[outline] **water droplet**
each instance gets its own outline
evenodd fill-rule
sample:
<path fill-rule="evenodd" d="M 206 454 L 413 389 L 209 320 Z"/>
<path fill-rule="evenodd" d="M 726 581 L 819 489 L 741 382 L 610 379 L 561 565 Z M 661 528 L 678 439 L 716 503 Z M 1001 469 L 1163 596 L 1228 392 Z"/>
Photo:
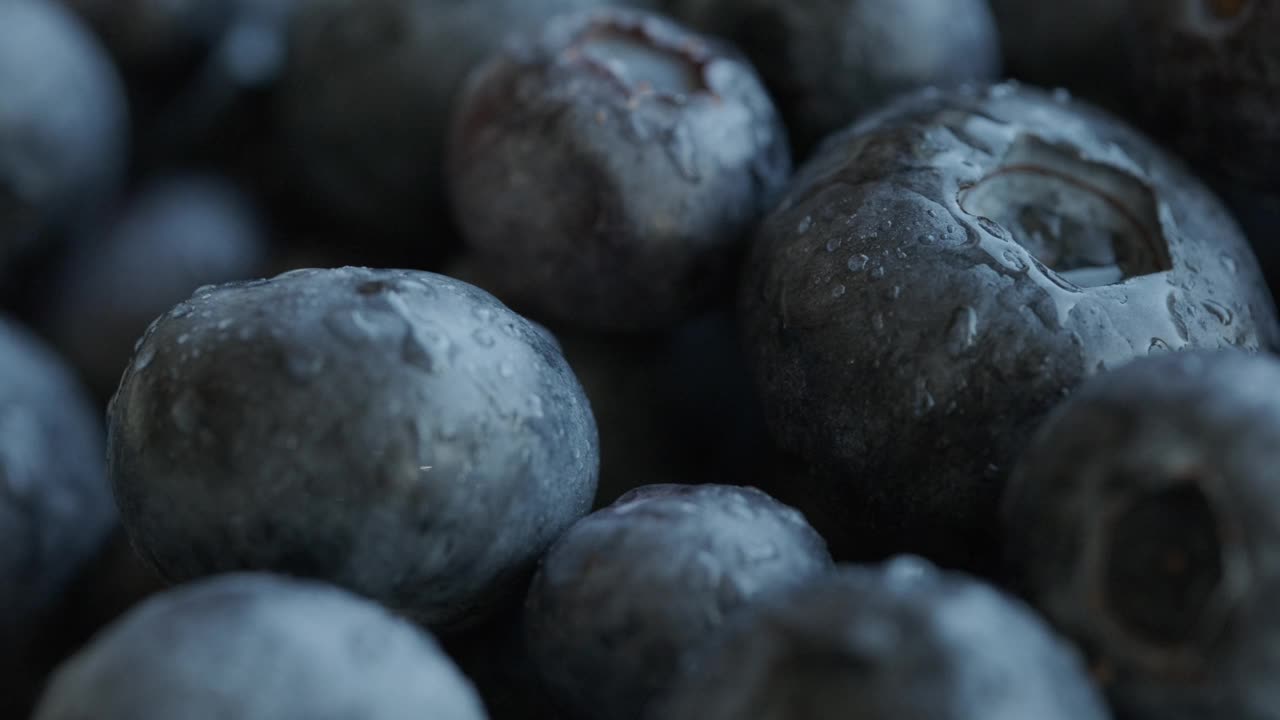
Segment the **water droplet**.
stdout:
<path fill-rule="evenodd" d="M 1228 254 L 1223 254 L 1221 257 L 1222 264 L 1230 273 L 1234 274 L 1238 273 L 1238 265 L 1236 260 Z"/>
<path fill-rule="evenodd" d="M 234 319 L 226 318 L 221 320 L 216 324 L 216 328 L 221 331 L 224 331 L 231 327 L 234 323 Z"/>
<path fill-rule="evenodd" d="M 284 361 L 286 372 L 295 380 L 304 383 L 309 382 L 319 375 L 324 368 L 325 358 L 319 354 L 304 350 L 298 350 L 285 355 Z"/>
<path fill-rule="evenodd" d="M 199 423 L 200 402 L 193 390 L 183 390 L 170 409 L 170 414 L 175 426 L 180 432 L 189 433 L 195 430 Z"/>
<path fill-rule="evenodd" d="M 492 309 L 485 307 L 477 307 L 472 311 L 475 317 L 482 322 L 490 322 L 495 314 Z"/>
<path fill-rule="evenodd" d="M 758 542 L 756 543 L 751 543 L 743 547 L 743 557 L 750 562 L 765 562 L 779 557 L 780 553 L 778 548 L 774 543 L 768 542 Z"/>
<path fill-rule="evenodd" d="M 695 183 L 700 181 L 701 177 L 698 167 L 697 148 L 691 136 L 690 130 L 683 122 L 675 126 L 668 132 L 663 145 L 667 155 L 679 172 L 685 179 Z"/>
<path fill-rule="evenodd" d="M 324 323 L 337 337 L 351 345 L 360 345 L 388 338 L 399 339 L 408 329 L 408 322 L 404 317 L 392 312 L 373 309 L 356 309 L 352 310 L 335 310 L 325 317 Z"/>
<path fill-rule="evenodd" d="M 798 234 L 803 235 L 809 231 L 813 223 L 811 216 L 805 216 L 798 225 L 796 230 Z"/>
<path fill-rule="evenodd" d="M 1003 228 L 997 223 L 989 218 L 980 216 L 976 221 L 980 228 L 987 233 L 998 238 L 1004 238 L 1005 232 Z"/>
<path fill-rule="evenodd" d="M 926 560 L 917 556 L 907 555 L 901 555 L 889 561 L 885 567 L 885 575 L 890 585 L 901 589 L 927 579 L 936 573 L 936 568 Z"/>
<path fill-rule="evenodd" d="M 914 411 L 916 416 L 922 416 L 932 410 L 936 405 L 936 401 L 928 388 L 927 383 L 922 377 L 916 380 L 916 390 L 914 404 Z"/>
<path fill-rule="evenodd" d="M 1232 324 L 1234 317 L 1230 309 L 1219 303 L 1212 301 L 1205 301 L 1201 304 L 1205 309 L 1208 312 L 1224 326 L 1229 326 Z"/>
<path fill-rule="evenodd" d="M 170 318 L 182 318 L 191 315 L 194 310 L 189 304 L 183 303 L 174 308 L 170 313 Z"/>
<path fill-rule="evenodd" d="M 834 252 L 841 247 L 843 241 L 838 238 L 833 238 L 828 240 L 825 246 L 828 253 Z"/>
<path fill-rule="evenodd" d="M 478 328 L 472 333 L 472 337 L 475 342 L 482 347 L 493 347 L 495 343 L 495 339 L 491 333 L 483 328 Z"/>
<path fill-rule="evenodd" d="M 402 359 L 409 364 L 430 373 L 435 371 L 435 359 L 417 334 L 411 330 L 405 335 L 401 350 Z"/>
<path fill-rule="evenodd" d="M 1027 270 L 1027 266 L 1024 260 L 1019 254 L 1012 250 L 1007 250 L 1002 253 L 1002 258 L 1006 266 L 1010 269 L 1016 272 L 1023 272 Z"/>
<path fill-rule="evenodd" d="M 869 256 L 862 254 L 851 256 L 847 263 L 847 267 L 850 271 L 859 272 L 865 269 L 869 261 Z"/>
<path fill-rule="evenodd" d="M 838 284 L 832 288 L 832 298 L 840 298 L 846 294 L 846 286 L 842 284 Z"/>
<path fill-rule="evenodd" d="M 895 285 L 885 294 L 889 300 L 896 300 L 900 298 L 902 291 L 902 287 L 899 285 Z"/>
<path fill-rule="evenodd" d="M 175 341 L 179 345 L 185 344 L 190 338 L 190 335 L 187 333 L 183 333 L 178 335 Z"/>
<path fill-rule="evenodd" d="M 498 370 L 501 377 L 509 378 L 514 375 L 514 365 L 508 360 L 504 360 L 499 363 Z"/>
<path fill-rule="evenodd" d="M 876 279 L 883 278 L 885 274 L 885 270 L 883 266 L 876 266 L 870 273 L 871 277 Z"/>
<path fill-rule="evenodd" d="M 1166 341 L 1160 338 L 1152 338 L 1148 349 L 1149 354 L 1155 354 L 1169 352 L 1170 348 Z"/>
<path fill-rule="evenodd" d="M 136 371 L 140 371 L 148 367 L 154 358 L 155 354 L 155 349 L 151 346 L 146 346 L 135 355 L 133 366 Z"/>
<path fill-rule="evenodd" d="M 929 233 L 931 234 L 923 234 L 918 237 L 918 241 L 922 244 L 928 245 L 933 244 L 937 241 L 936 235 Z"/>
<path fill-rule="evenodd" d="M 974 309 L 968 306 L 962 306 L 953 313 L 947 333 L 947 348 L 951 354 L 958 354 L 972 347 L 976 341 L 977 331 L 977 315 Z"/>
<path fill-rule="evenodd" d="M 536 394 L 531 394 L 529 397 L 530 413 L 534 418 L 544 418 L 543 402 L 542 398 Z"/>

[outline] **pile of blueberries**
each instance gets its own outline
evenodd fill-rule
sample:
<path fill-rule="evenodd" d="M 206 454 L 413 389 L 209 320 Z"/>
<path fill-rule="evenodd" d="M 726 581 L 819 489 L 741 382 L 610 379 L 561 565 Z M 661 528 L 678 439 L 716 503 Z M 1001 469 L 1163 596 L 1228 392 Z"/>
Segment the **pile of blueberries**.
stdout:
<path fill-rule="evenodd" d="M 1280 0 L 0 0 L 0 717 L 40 720 L 1103 720 L 1280 720 L 1280 416 L 1280 324 L 1271 292 L 1280 285 Z"/>

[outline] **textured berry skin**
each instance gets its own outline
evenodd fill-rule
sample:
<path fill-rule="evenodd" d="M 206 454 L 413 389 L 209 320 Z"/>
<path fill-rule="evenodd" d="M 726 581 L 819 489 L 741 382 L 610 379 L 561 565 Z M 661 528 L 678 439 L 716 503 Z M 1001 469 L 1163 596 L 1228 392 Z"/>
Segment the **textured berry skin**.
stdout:
<path fill-rule="evenodd" d="M 126 528 L 139 551 L 173 582 L 236 569 L 268 570 L 322 579 L 355 590 L 436 629 L 453 629 L 485 614 L 527 580 L 539 555 L 592 504 L 599 464 L 596 428 L 583 391 L 558 349 L 543 332 L 474 286 L 427 272 L 345 268 L 288 272 L 272 279 L 204 288 L 157 320 L 141 341 L 110 408 L 107 465 Z"/>
<path fill-rule="evenodd" d="M 813 476 L 774 491 L 804 511 L 832 545 L 836 558 L 871 559 L 896 551 L 911 551 L 947 564 L 985 572 L 997 565 L 998 503 L 1006 475 L 1043 414 L 1086 377 L 1152 352 L 1225 347 L 1253 350 L 1276 347 L 1276 312 L 1251 251 L 1221 204 L 1183 167 L 1127 126 L 1086 106 L 1009 84 L 969 92 L 921 93 L 900 102 L 828 142 L 797 175 L 778 209 L 763 224 L 746 267 L 740 306 L 746 341 L 771 427 L 781 446 L 811 463 Z"/>
<path fill-rule="evenodd" d="M 881 567 L 844 566 L 832 574 L 766 598 L 746 612 L 698 660 L 670 697 L 649 716 L 653 720 L 842 720 L 855 717 L 861 720 L 1029 720 L 1105 720 L 1110 717 L 1096 689 L 1091 685 L 1077 654 L 1024 605 L 964 575 L 941 573 L 916 558 L 900 558 Z"/>
<path fill-rule="evenodd" d="M 1199 162 L 1270 192 L 1280 192 L 1280 118 L 1274 110 L 1280 103 L 1280 4 L 1272 0 L 1133 0 L 1136 28 L 1133 37 L 1133 85 L 1152 125 L 1168 133 L 1174 148 Z"/>
<path fill-rule="evenodd" d="M 1137 720 L 1212 718 L 1276 719 L 1280 693 L 1274 681 L 1280 665 L 1273 650 L 1280 635 L 1280 616 L 1273 596 L 1280 581 L 1280 561 L 1273 550 L 1280 539 L 1280 501 L 1275 494 L 1275 469 L 1280 462 L 1280 360 L 1223 350 L 1218 353 L 1188 353 L 1140 360 L 1086 383 L 1045 422 L 1013 473 L 1004 507 L 1007 545 L 1020 590 L 1060 629 L 1077 639 L 1092 656 L 1119 715 Z"/>
<path fill-rule="evenodd" d="M 200 285 L 259 277 L 266 266 L 269 252 L 267 234 L 251 201 L 234 185 L 217 177 L 190 175 L 155 180 L 142 190 L 103 231 L 84 237 L 65 254 L 39 313 L 49 335 L 89 382 L 93 390 L 105 400 L 115 391 L 135 343 L 151 321 L 187 297 Z"/>
<path fill-rule="evenodd" d="M 66 231 L 74 223 L 88 223 L 116 189 L 124 171 L 127 136 L 127 110 L 121 83 L 107 56 L 90 32 L 61 4 L 47 0 L 24 0 L 0 3 L 0 267 L 51 234 Z"/>
<path fill-rule="evenodd" d="M 669 0 L 671 14 L 694 27 L 714 35 L 726 37 L 743 49 L 760 71 L 782 111 L 796 148 L 806 155 L 825 135 L 844 127 L 900 93 L 928 86 L 943 87 L 968 82 L 988 82 L 999 78 L 1001 61 L 995 22 L 986 0 Z"/>
<path fill-rule="evenodd" d="M 646 706 L 667 688 L 687 656 L 715 637 L 728 619 L 762 595 L 806 581 L 830 570 L 831 562 L 824 543 L 799 513 L 753 488 L 719 485 L 650 485 L 630 491 L 612 505 L 577 522 L 548 552 L 529 592 L 525 616 L 529 650 L 555 700 L 572 717 L 605 720 L 642 717 Z"/>
<path fill-rule="evenodd" d="M 371 239 L 418 245 L 437 243 L 447 216 L 442 168 L 451 107 L 468 70 L 498 48 L 508 33 L 536 25 L 557 14 L 612 3 L 612 0 L 316 0 L 301 3 L 288 35 L 289 58 L 278 95 L 277 114 L 287 161 L 296 170 L 295 181 L 311 207 L 332 212 L 367 229 Z"/>
<path fill-rule="evenodd" d="M 729 287 L 730 275 L 750 229 L 783 188 L 791 169 L 785 130 L 753 68 L 735 50 L 656 15 L 609 8 L 562 17 L 517 38 L 471 76 L 456 111 L 449 167 L 451 196 L 467 247 L 477 254 L 497 283 L 497 293 L 537 316 L 599 331 L 667 329 L 705 307 Z"/>
<path fill-rule="evenodd" d="M 5 690 L 0 696 L 0 717 L 26 717 L 27 692 L 37 683 L 42 666 L 45 624 L 54 620 L 74 578 L 104 544 L 116 518 L 102 464 L 103 440 L 99 417 L 68 365 L 32 334 L 7 317 L 0 317 L 0 672 Z"/>
<path fill-rule="evenodd" d="M 34 720 L 79 720 L 90 716 L 99 720 L 217 720 L 234 717 L 243 720 L 400 720 L 484 720 L 486 715 L 472 686 L 428 634 L 369 601 L 325 584 L 250 573 L 225 575 L 184 586 L 148 600 L 109 627 L 87 647 L 60 668 L 34 716 Z"/>

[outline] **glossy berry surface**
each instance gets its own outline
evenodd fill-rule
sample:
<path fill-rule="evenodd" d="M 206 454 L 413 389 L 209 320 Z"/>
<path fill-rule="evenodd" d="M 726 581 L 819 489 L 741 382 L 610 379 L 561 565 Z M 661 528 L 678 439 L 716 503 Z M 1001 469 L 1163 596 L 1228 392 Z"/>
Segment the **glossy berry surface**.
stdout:
<path fill-rule="evenodd" d="M 754 223 L 780 191 L 791 169 L 785 131 L 765 90 L 747 61 L 720 41 L 698 35 L 656 15 L 613 9 L 564 16 L 516 39 L 471 76 L 456 111 L 449 165 L 451 195 L 466 246 L 487 266 L 499 294 L 536 316 L 601 331 L 665 329 L 704 308 L 728 287 L 733 266 Z"/>
<path fill-rule="evenodd" d="M 243 720 L 418 720 L 484 720 L 486 716 L 475 691 L 429 635 L 373 603 L 327 585 L 260 574 L 231 574 L 187 585 L 149 599 L 102 633 L 58 670 L 33 720 L 78 720 L 89 716 L 103 720 L 210 720 L 233 717 Z"/>
<path fill-rule="evenodd" d="M 1083 379 L 1152 352 L 1223 347 L 1257 350 L 1277 347 L 1276 313 L 1253 256 L 1224 207 L 1185 168 L 1124 124 L 1081 104 L 1013 84 L 979 90 L 911 95 L 826 144 L 796 176 L 783 202 L 763 224 L 745 271 L 740 310 L 748 348 L 774 436 L 784 448 L 812 464 L 814 477 L 779 494 L 805 511 L 832 544 L 837 557 L 871 558 L 908 549 L 949 565 L 991 571 L 998 552 L 997 507 L 1004 480 L 1038 420 Z"/>
<path fill-rule="evenodd" d="M 698 658 L 690 672 L 650 717 L 654 720 L 829 720 L 982 719 L 1106 720 L 1110 714 L 1089 681 L 1078 654 L 1023 605 L 988 586 L 962 575 L 941 573 L 919 559 L 901 558 L 879 567 L 844 566 L 832 574 L 766 598 L 742 614 L 720 640 Z"/>
<path fill-rule="evenodd" d="M 759 69 L 782 111 L 798 151 L 806 155 L 825 135 L 843 128 L 898 94 L 924 87 L 946 87 L 968 82 L 989 82 L 998 78 L 1001 66 L 999 42 L 995 23 L 986 0 L 669 0 L 671 14 L 700 30 L 727 38 L 743 49 Z"/>
<path fill-rule="evenodd" d="M 172 582 L 239 569 L 269 570 L 323 579 L 364 594 L 430 627 L 450 629 L 480 618 L 526 581 L 536 559 L 558 534 L 589 509 L 598 478 L 597 430 L 581 388 L 555 345 L 541 331 L 482 291 L 461 282 L 427 272 L 344 268 L 294 271 L 266 280 L 204 288 L 154 322 L 139 345 L 110 408 L 108 469 L 126 528 L 139 551 Z"/>
<path fill-rule="evenodd" d="M 1023 592 L 1049 619 L 1088 649 L 1120 716 L 1136 720 L 1226 717 L 1254 720 L 1273 718 L 1280 703 L 1273 649 L 1280 626 L 1272 597 L 1280 569 L 1271 549 L 1280 538 L 1274 469 L 1280 460 L 1280 360 L 1225 351 L 1218 353 L 1188 353 L 1145 359 L 1088 382 L 1051 416 L 1019 462 L 1011 481 L 1004 511 L 1010 560 Z"/>
<path fill-rule="evenodd" d="M 830 559 L 822 540 L 797 512 L 753 488 L 719 485 L 649 485 L 630 491 L 608 507 L 591 514 L 570 528 L 548 552 L 528 594 L 525 617 L 529 651 L 556 703 L 574 718 L 640 718 L 648 704 L 667 687 L 687 656 L 715 637 L 728 619 L 762 595 L 812 579 L 830 570 Z"/>

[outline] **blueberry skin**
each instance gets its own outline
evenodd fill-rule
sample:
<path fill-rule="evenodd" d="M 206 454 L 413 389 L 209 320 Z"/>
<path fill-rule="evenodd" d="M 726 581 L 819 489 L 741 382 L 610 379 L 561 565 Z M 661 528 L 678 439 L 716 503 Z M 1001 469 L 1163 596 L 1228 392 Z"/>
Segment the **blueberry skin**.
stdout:
<path fill-rule="evenodd" d="M 58 3 L 45 0 L 22 0 L 0 3 L 0 268 L 51 235 L 65 231 L 78 222 L 89 222 L 116 189 L 123 175 L 127 149 L 127 109 L 121 83 L 105 52 L 77 18 Z"/>
<path fill-rule="evenodd" d="M 828 571 L 832 565 L 824 543 L 799 513 L 753 488 L 721 485 L 649 485 L 628 492 L 611 506 L 586 517 L 565 533 L 545 556 L 528 594 L 525 619 L 529 651 L 555 701 L 571 716 L 604 720 L 642 717 L 647 704 L 664 691 L 687 656 L 717 635 L 728 618 L 763 594 L 803 582 Z"/>
<path fill-rule="evenodd" d="M 301 3 L 286 39 L 289 51 L 275 107 L 286 162 L 294 171 L 294 186 L 314 210 L 324 209 L 367 229 L 372 239 L 391 244 L 429 245 L 448 221 L 443 176 L 444 151 L 453 100 L 469 69 L 499 47 L 507 33 L 538 25 L 553 15 L 622 0 L 317 0 Z"/>
<path fill-rule="evenodd" d="M 1100 668 L 1117 713 L 1133 720 L 1226 717 L 1251 720 L 1276 719 L 1280 695 L 1274 679 L 1280 666 L 1274 651 L 1280 625 L 1272 595 L 1280 579 L 1280 563 L 1271 549 L 1280 539 L 1274 469 L 1280 461 L 1280 360 L 1223 350 L 1143 359 L 1086 383 L 1043 424 L 1013 473 L 1004 506 L 1007 545 L 1020 589 L 1054 624 L 1083 644 Z"/>
<path fill-rule="evenodd" d="M 74 578 L 105 542 L 116 517 L 103 466 L 103 435 L 99 417 L 69 367 L 45 344 L 8 317 L 0 318 L 0 675 L 6 678 L 0 700 L 0 716 L 25 717 L 26 690 L 38 680 L 41 634 L 46 623 L 54 619 Z"/>
<path fill-rule="evenodd" d="M 841 566 L 836 572 L 767 598 L 746 612 L 697 661 L 672 694 L 649 717 L 655 720 L 828 720 L 973 720 L 1104 720 L 1110 716 L 1076 653 L 1025 606 L 984 584 L 959 574 L 942 573 L 919 559 L 904 557 L 879 567 Z"/>
<path fill-rule="evenodd" d="M 945 564 L 988 573 L 998 566 L 998 500 L 1008 471 L 1042 416 L 1086 377 L 1152 352 L 1232 346 L 1252 350 L 1276 348 L 1276 311 L 1250 250 L 1224 208 L 1184 167 L 1115 119 L 1079 103 L 1008 83 L 968 92 L 925 92 L 906 98 L 829 141 L 797 175 L 778 209 L 763 223 L 745 271 L 740 308 L 744 335 L 774 437 L 784 449 L 808 461 L 814 472 L 778 494 L 804 510 L 842 559 L 878 559 L 892 552 L 915 552 Z"/>
<path fill-rule="evenodd" d="M 453 630 L 480 619 L 526 581 L 542 551 L 567 527 L 590 509 L 600 463 L 596 430 L 585 395 L 560 353 L 541 331 L 479 289 L 429 272 L 343 268 L 287 272 L 272 279 L 204 288 L 157 320 L 143 337 L 109 410 L 108 469 L 126 528 L 142 555 L 172 582 L 238 569 L 266 570 L 322 579 L 364 594 L 436 630 Z"/>
<path fill-rule="evenodd" d="M 1136 31 L 1133 35 L 1131 63 L 1135 89 L 1152 125 L 1162 128 L 1178 151 L 1208 166 L 1270 192 L 1280 192 L 1280 117 L 1273 111 L 1280 103 L 1280 45 L 1274 40 L 1280 32 L 1280 4 L 1270 0 L 1134 0 Z"/>
<path fill-rule="evenodd" d="M 727 287 L 745 237 L 785 184 L 791 170 L 785 131 L 762 84 L 744 58 L 717 40 L 695 34 L 657 15 L 615 9 L 561 16 L 534 33 L 520 35 L 470 76 L 456 108 L 449 161 L 450 192 L 465 244 L 489 267 L 500 292 L 538 317 L 595 330 L 651 330 L 668 328 L 704 308 Z"/>
<path fill-rule="evenodd" d="M 105 231 L 84 237 L 64 256 L 50 288 L 46 288 L 42 324 L 56 344 L 76 366 L 101 398 L 109 398 L 116 388 L 136 342 L 151 321 L 185 299 L 201 285 L 260 277 L 270 254 L 266 228 L 249 198 L 234 184 L 216 176 L 180 175 L 153 180 L 137 194 Z"/>
<path fill-rule="evenodd" d="M 730 39 L 743 49 L 759 70 L 782 111 L 797 152 L 804 157 L 825 135 L 842 128 L 900 93 L 928 86 L 944 87 L 969 82 L 987 82 L 999 78 L 1001 67 L 999 40 L 993 17 L 986 0 L 669 0 L 669 12 L 695 28 Z"/>
<path fill-rule="evenodd" d="M 486 716 L 472 686 L 429 635 L 373 603 L 325 584 L 246 573 L 221 576 L 184 586 L 155 597 L 131 611 L 60 668 L 32 720 L 76 720 L 89 717 L 105 720 L 211 720 L 234 717 L 243 720 L 420 720 L 483 720 Z"/>

